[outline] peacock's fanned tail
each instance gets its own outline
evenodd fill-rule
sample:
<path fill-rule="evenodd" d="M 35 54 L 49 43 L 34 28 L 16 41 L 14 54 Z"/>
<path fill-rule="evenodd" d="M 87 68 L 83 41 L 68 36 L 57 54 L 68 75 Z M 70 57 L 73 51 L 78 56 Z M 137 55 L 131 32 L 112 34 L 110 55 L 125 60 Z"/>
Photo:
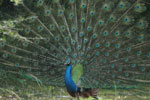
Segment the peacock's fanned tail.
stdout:
<path fill-rule="evenodd" d="M 7 72 L 15 74 L 15 75 L 29 73 L 39 78 L 43 83 L 47 84 L 60 86 L 64 86 L 64 76 L 66 67 L 64 64 L 66 58 L 70 57 L 73 67 L 77 64 L 83 64 L 83 75 L 81 78 L 81 86 L 88 88 L 112 88 L 116 86 L 119 88 L 123 88 L 133 86 L 137 87 L 144 84 L 145 85 L 150 83 L 150 29 L 149 25 L 150 21 L 149 15 L 150 15 L 150 0 L 24 0 L 20 5 L 22 9 L 19 9 L 23 12 L 22 16 L 11 22 L 16 24 L 12 29 L 13 33 L 5 32 L 0 40 L 0 67 Z M 137 89 L 145 91 L 144 88 L 137 88 Z"/>

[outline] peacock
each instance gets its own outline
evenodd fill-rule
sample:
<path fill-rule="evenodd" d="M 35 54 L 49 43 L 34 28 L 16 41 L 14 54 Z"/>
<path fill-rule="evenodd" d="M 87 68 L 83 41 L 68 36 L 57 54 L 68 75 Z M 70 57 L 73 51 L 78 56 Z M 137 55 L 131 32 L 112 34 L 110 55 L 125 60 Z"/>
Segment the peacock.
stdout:
<path fill-rule="evenodd" d="M 19 75 L 29 76 L 33 75 L 37 77 L 43 84 L 55 86 L 66 87 L 69 94 L 73 97 L 87 97 L 91 96 L 97 99 L 98 89 L 104 88 L 111 89 L 115 88 L 118 89 L 132 89 L 135 91 L 141 92 L 148 95 L 150 92 L 144 88 L 150 84 L 150 29 L 149 25 L 150 21 L 149 15 L 150 15 L 150 0 L 24 0 L 20 1 L 18 5 L 21 8 L 17 10 L 22 13 L 15 12 L 19 15 L 15 18 L 10 15 L 11 20 L 11 24 L 4 21 L 3 24 L 5 26 L 0 26 L 0 30 L 3 30 L 0 35 L 0 69 L 13 74 L 19 77 Z"/>
<path fill-rule="evenodd" d="M 72 68 L 71 63 L 69 59 L 66 60 L 67 69 L 66 67 L 65 78 L 65 83 L 68 93 L 73 97 L 77 97 L 79 100 L 79 96 L 81 96 L 87 98 L 90 96 L 92 96 L 94 98 L 98 99 L 97 97 L 98 89 L 85 88 L 81 88 L 80 85 L 80 79 L 82 75 L 83 71 L 83 68 L 81 64 L 77 64 L 72 71 Z"/>

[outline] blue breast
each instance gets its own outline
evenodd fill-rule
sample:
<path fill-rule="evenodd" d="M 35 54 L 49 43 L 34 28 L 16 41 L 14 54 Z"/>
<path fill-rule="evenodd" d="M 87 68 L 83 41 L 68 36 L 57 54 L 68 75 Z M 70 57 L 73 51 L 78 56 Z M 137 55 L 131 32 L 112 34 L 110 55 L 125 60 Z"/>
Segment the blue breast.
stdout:
<path fill-rule="evenodd" d="M 65 84 L 68 91 L 69 92 L 73 92 L 71 93 L 77 92 L 77 87 L 73 80 L 71 78 L 71 72 L 72 68 L 71 65 L 68 65 L 66 69 L 65 76 Z"/>

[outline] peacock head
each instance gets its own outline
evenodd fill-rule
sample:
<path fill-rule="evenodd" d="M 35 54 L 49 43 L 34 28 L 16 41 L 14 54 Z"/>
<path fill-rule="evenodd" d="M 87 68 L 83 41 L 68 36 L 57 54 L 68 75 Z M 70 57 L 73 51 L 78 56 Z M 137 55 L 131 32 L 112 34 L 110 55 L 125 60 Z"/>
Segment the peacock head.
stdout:
<path fill-rule="evenodd" d="M 71 62 L 69 58 L 67 58 L 65 62 L 65 66 L 66 64 L 67 66 L 71 64 Z"/>

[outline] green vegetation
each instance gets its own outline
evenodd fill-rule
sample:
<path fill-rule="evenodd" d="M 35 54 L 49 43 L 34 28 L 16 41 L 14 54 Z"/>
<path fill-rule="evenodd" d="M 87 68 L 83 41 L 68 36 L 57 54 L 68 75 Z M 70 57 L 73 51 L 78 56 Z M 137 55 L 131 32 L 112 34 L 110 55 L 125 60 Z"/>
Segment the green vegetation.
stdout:
<path fill-rule="evenodd" d="M 71 98 L 66 92 L 64 88 L 57 87 L 45 86 L 39 86 L 33 83 L 28 83 L 28 85 L 15 87 L 11 86 L 8 86 L 9 89 L 4 88 L 0 88 L 0 100 L 6 100 L 3 98 L 6 98 L 9 100 L 14 100 L 12 99 L 8 99 L 9 98 L 16 98 L 18 100 L 69 100 L 69 98 Z M 137 95 L 138 92 L 137 92 L 133 90 L 116 90 L 118 91 L 105 89 L 100 89 L 99 92 L 99 100 L 150 100 L 150 96 L 148 95 L 143 95 L 141 94 Z M 79 100 L 92 100 L 91 96 L 90 98 L 86 99 L 82 99 L 82 98 Z M 74 99 L 74 98 L 71 99 L 75 100 Z"/>
<path fill-rule="evenodd" d="M 42 83 L 39 82 L 41 81 L 35 78 L 35 77 L 31 75 L 27 75 L 28 77 L 29 78 L 25 78 L 25 76 L 20 76 L 17 80 L 19 81 L 14 80 L 14 78 L 18 78 L 13 75 L 14 74 L 3 72 L 1 71 L 0 77 L 1 75 L 0 82 L 0 100 L 6 100 L 7 97 L 7 100 L 70 100 L 71 97 L 69 95 L 66 91 L 66 89 L 62 87 L 54 87 L 42 84 Z M 150 85 L 146 85 L 146 84 L 143 86 L 139 86 L 139 88 L 143 88 L 144 91 L 137 91 L 137 89 L 115 89 L 117 88 L 111 89 L 100 89 L 98 94 L 99 100 L 150 100 L 150 94 L 149 96 L 150 90 Z M 92 100 L 92 98 L 84 99 L 81 98 L 80 100 Z M 77 100 L 73 98 L 71 98 L 74 100 Z M 1 81 L 4 80 L 6 81 Z M 116 87 L 115 85 L 114 87 Z"/>

